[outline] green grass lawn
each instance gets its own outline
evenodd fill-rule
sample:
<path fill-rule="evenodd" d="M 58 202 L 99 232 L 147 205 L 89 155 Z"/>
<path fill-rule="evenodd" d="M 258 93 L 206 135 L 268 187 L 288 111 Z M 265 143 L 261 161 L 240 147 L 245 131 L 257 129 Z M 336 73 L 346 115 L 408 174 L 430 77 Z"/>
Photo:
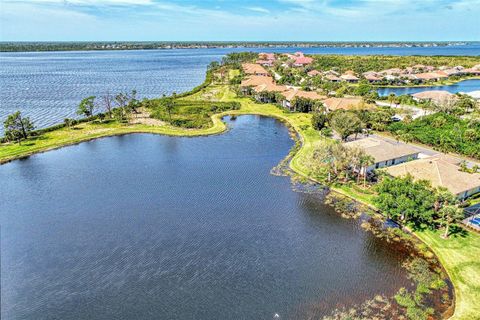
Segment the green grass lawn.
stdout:
<path fill-rule="evenodd" d="M 468 232 L 465 237 L 457 236 L 451 236 L 447 239 L 440 238 L 440 232 L 426 231 L 414 233 L 433 250 L 446 270 L 455 288 L 455 293 L 456 301 L 455 312 L 451 319 L 458 320 L 467 320 L 480 319 L 480 235 L 473 232 Z"/>
<path fill-rule="evenodd" d="M 258 104 L 247 98 L 238 98 L 226 85 L 212 85 L 207 88 L 190 96 L 179 99 L 186 101 L 216 100 L 223 101 L 238 101 L 241 105 L 241 109 L 227 111 L 211 116 L 212 125 L 208 128 L 196 129 L 186 129 L 169 125 L 156 126 L 137 124 L 121 124 L 116 122 L 104 123 L 84 123 L 77 125 L 75 129 L 65 128 L 46 133 L 39 137 L 25 141 L 21 145 L 15 144 L 0 144 L 0 163 L 27 155 L 89 140 L 100 137 L 140 132 L 170 135 L 191 136 L 217 134 L 226 130 L 226 125 L 221 121 L 222 117 L 228 114 L 255 114 L 274 117 L 286 122 L 295 129 L 303 143 L 301 149 L 295 154 L 290 163 L 291 168 L 300 175 L 311 178 L 307 163 L 309 156 L 316 144 L 330 143 L 330 139 L 322 137 L 311 125 L 311 115 L 302 113 L 292 113 L 270 104 Z M 430 231 L 416 233 L 437 255 L 450 276 L 455 289 L 456 307 L 453 319 L 458 320 L 480 319 L 480 258 L 480 236 L 468 231 L 466 237 L 452 237 L 448 239 L 442 239 L 438 233 Z M 371 205 L 372 195 L 344 186 L 333 189 L 365 203 Z"/>

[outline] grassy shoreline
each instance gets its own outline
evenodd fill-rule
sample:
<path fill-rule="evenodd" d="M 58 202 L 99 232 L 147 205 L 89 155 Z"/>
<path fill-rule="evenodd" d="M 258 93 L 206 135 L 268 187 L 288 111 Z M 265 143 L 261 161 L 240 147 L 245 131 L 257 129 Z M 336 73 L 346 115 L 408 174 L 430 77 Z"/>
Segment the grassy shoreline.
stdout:
<path fill-rule="evenodd" d="M 22 145 L 14 144 L 0 144 L 0 164 L 39 153 L 99 138 L 117 135 L 137 133 L 147 133 L 177 136 L 201 136 L 219 134 L 227 130 L 227 126 L 221 119 L 227 115 L 241 115 L 250 114 L 274 117 L 284 122 L 296 132 L 301 142 L 301 147 L 293 156 L 289 164 L 291 169 L 306 178 L 314 180 L 307 167 L 302 163 L 316 144 L 329 142 L 326 138 L 322 138 L 319 133 L 311 125 L 311 115 L 302 113 L 291 113 L 270 104 L 258 104 L 247 98 L 239 98 L 224 85 L 211 85 L 191 94 L 188 98 L 200 100 L 205 97 L 205 91 L 214 92 L 215 99 L 222 101 L 238 101 L 242 108 L 213 115 L 212 119 L 213 125 L 206 129 L 184 129 L 168 125 L 162 126 L 151 126 L 139 124 L 101 123 L 84 123 L 77 125 L 77 129 L 63 128 L 48 132 L 39 137 L 25 141 Z M 469 231 L 466 237 L 451 237 L 447 239 L 440 238 L 439 234 L 429 231 L 413 233 L 432 249 L 449 275 L 455 289 L 455 312 L 451 319 L 459 320 L 464 319 L 475 319 L 476 315 L 480 313 L 480 307 L 476 303 L 480 297 L 480 263 L 477 258 L 480 254 L 480 236 Z M 335 187 L 331 189 L 368 205 L 372 206 L 370 195 L 362 194 L 350 187 Z"/>

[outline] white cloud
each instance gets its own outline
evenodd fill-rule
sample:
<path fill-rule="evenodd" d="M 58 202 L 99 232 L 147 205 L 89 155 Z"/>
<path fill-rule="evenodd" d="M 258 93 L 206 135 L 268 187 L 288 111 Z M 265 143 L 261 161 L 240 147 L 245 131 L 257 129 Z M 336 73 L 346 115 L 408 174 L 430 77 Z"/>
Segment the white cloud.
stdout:
<path fill-rule="evenodd" d="M 244 8 L 255 12 L 263 13 L 267 14 L 271 12 L 267 9 L 262 7 L 246 7 Z"/>

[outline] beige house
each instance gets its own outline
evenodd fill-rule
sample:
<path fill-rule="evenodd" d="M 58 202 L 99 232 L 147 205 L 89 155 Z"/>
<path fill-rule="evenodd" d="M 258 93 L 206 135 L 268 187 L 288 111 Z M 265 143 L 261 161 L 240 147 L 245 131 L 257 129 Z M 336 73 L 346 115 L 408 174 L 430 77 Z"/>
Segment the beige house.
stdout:
<path fill-rule="evenodd" d="M 456 164 L 444 157 L 439 156 L 432 157 L 421 159 L 386 168 L 385 171 L 392 176 L 396 177 L 405 176 L 409 174 L 416 180 L 426 180 L 430 182 L 433 187 L 445 187 L 460 199 L 462 200 L 472 195 L 480 192 L 480 173 L 469 173 L 460 171 L 460 167 Z"/>
<path fill-rule="evenodd" d="M 447 101 L 451 100 L 455 100 L 457 99 L 456 95 L 444 90 L 433 90 L 429 91 L 425 91 L 412 94 L 413 99 L 417 101 L 431 101 L 437 104 L 446 102 Z"/>
<path fill-rule="evenodd" d="M 362 98 L 352 97 L 336 98 L 338 97 L 332 97 L 322 101 L 328 111 L 333 111 L 341 109 L 345 110 L 364 109 L 368 108 L 369 106 L 365 104 Z"/>
<path fill-rule="evenodd" d="M 406 162 L 411 160 L 418 159 L 419 151 L 408 145 L 402 143 L 392 142 L 372 137 L 362 139 L 349 142 L 343 144 L 348 147 L 364 149 L 365 153 L 374 158 L 375 163 L 366 168 L 362 169 L 362 175 L 365 170 L 370 173 L 372 170 L 386 167 Z"/>
<path fill-rule="evenodd" d="M 243 64 L 242 65 L 242 69 L 244 70 L 245 74 L 249 75 L 264 76 L 268 76 L 269 74 L 267 70 L 262 66 L 258 64 L 254 63 L 245 63 Z"/>
<path fill-rule="evenodd" d="M 282 103 L 283 107 L 290 109 L 291 109 L 291 103 L 296 97 L 304 98 L 312 100 L 319 100 L 327 98 L 324 96 L 319 95 L 317 92 L 313 91 L 306 91 L 293 88 L 281 93 L 285 96 L 285 98 Z"/>

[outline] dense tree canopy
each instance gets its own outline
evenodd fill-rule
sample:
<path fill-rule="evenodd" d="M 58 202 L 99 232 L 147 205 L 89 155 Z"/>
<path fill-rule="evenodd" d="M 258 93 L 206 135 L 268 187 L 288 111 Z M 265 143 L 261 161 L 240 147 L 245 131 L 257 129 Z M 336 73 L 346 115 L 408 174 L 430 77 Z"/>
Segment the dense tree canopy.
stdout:
<path fill-rule="evenodd" d="M 477 120 L 464 120 L 452 115 L 441 113 L 434 114 L 415 119 L 409 123 L 403 122 L 399 122 L 388 125 L 387 129 L 399 137 L 407 137 L 413 141 L 417 141 L 432 146 L 440 151 L 449 152 L 455 152 L 480 159 L 480 122 Z"/>

